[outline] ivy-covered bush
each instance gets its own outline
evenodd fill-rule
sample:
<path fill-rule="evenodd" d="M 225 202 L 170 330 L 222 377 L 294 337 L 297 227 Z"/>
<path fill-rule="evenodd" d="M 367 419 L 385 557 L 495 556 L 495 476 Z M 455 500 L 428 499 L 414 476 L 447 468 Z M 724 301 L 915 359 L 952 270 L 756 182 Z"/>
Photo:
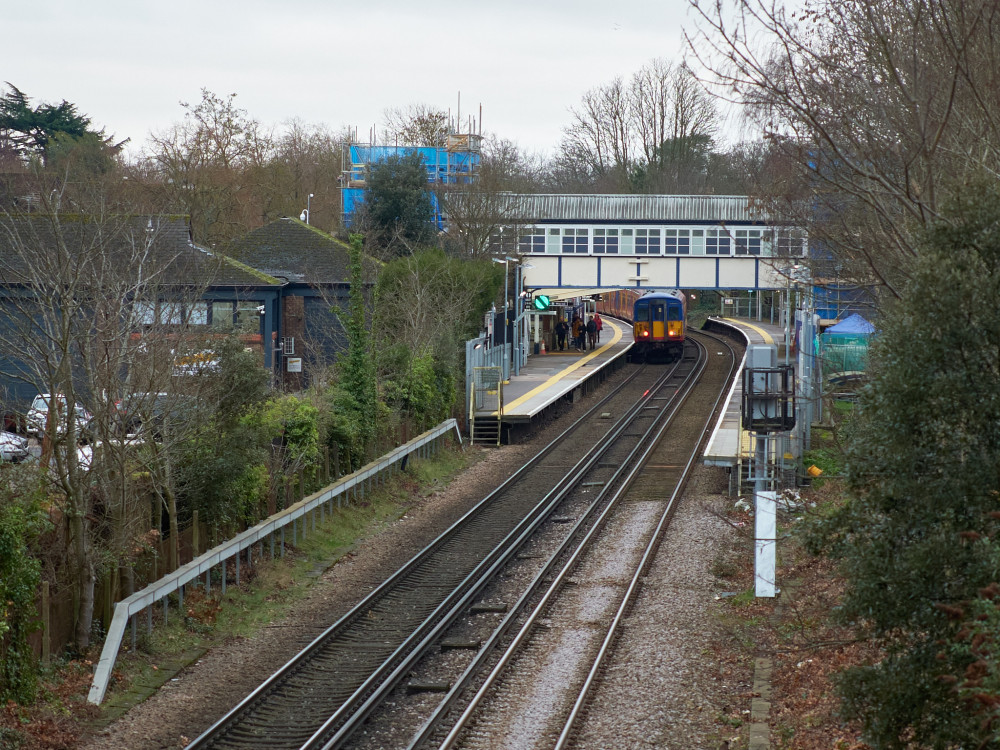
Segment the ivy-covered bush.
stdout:
<path fill-rule="evenodd" d="M 40 580 L 40 563 L 29 552 L 29 544 L 41 531 L 42 521 L 38 509 L 37 495 L 13 490 L 5 477 L 0 476 L 0 703 L 10 700 L 23 703 L 33 700 L 37 687 L 37 670 L 35 660 L 28 643 L 28 636 L 37 622 L 35 600 Z M 18 467 L 1 467 L 0 475 L 9 473 Z"/>

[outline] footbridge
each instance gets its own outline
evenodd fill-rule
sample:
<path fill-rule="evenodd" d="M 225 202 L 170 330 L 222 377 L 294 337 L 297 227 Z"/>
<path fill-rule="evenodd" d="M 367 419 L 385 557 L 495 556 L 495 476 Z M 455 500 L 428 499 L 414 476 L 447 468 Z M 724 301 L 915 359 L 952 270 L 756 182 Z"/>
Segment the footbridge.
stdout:
<path fill-rule="evenodd" d="M 807 255 L 806 233 L 800 229 L 774 220 L 747 196 L 619 195 L 574 195 L 540 194 L 514 196 L 511 204 L 518 217 L 518 251 L 522 288 L 551 290 L 574 289 L 595 291 L 614 288 L 652 288 L 776 290 L 788 287 L 790 270 Z"/>

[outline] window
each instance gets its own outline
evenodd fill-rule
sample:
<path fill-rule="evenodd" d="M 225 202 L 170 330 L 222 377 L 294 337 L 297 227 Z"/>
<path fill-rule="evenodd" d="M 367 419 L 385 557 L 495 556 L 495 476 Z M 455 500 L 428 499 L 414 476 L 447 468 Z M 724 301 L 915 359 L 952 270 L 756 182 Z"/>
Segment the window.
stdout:
<path fill-rule="evenodd" d="M 220 330 L 232 330 L 234 323 L 234 311 L 233 302 L 228 301 L 224 302 L 211 302 L 211 324 L 212 328 Z"/>
<path fill-rule="evenodd" d="M 804 232 L 800 230 L 786 227 L 776 229 L 773 251 L 774 255 L 788 257 L 801 257 L 805 255 L 805 249 L 806 237 Z"/>
<path fill-rule="evenodd" d="M 187 321 L 189 325 L 208 325 L 208 302 L 197 302 L 187 307 Z"/>
<path fill-rule="evenodd" d="M 668 254 L 690 254 L 690 230 L 683 230 L 668 229 L 664 231 L 664 251 Z"/>
<path fill-rule="evenodd" d="M 635 254 L 660 254 L 660 229 L 636 229 L 635 246 Z"/>
<path fill-rule="evenodd" d="M 706 238 L 706 253 L 712 255 L 727 255 L 731 254 L 730 245 L 730 237 L 725 230 L 708 230 Z"/>
<path fill-rule="evenodd" d="M 236 327 L 239 332 L 245 334 L 258 334 L 261 332 L 262 316 L 258 311 L 259 303 L 255 301 L 237 302 L 236 319 Z"/>
<path fill-rule="evenodd" d="M 678 321 L 682 320 L 682 306 L 678 303 L 676 304 L 668 304 L 668 321 Z"/>
<path fill-rule="evenodd" d="M 557 228 L 550 228 L 547 233 L 546 240 L 546 252 L 552 254 L 556 254 L 561 252 L 561 230 Z"/>
<path fill-rule="evenodd" d="M 638 301 L 635 306 L 635 313 L 634 311 L 635 322 L 649 322 L 649 301 Z"/>
<path fill-rule="evenodd" d="M 618 229 L 603 229 L 599 228 L 594 230 L 594 253 L 615 254 L 619 252 L 619 242 Z"/>
<path fill-rule="evenodd" d="M 160 302 L 159 320 L 162 325 L 179 325 L 183 323 L 183 311 L 182 304 L 178 302 Z"/>
<path fill-rule="evenodd" d="M 518 248 L 520 253 L 524 254 L 537 253 L 544 253 L 545 249 L 545 235 L 541 231 L 523 235 L 519 238 Z"/>
<path fill-rule="evenodd" d="M 735 230 L 735 247 L 737 255 L 761 255 L 761 235 L 759 230 Z"/>
<path fill-rule="evenodd" d="M 153 325 L 156 319 L 155 307 L 155 303 L 141 300 L 134 303 L 136 321 L 138 325 Z"/>
<path fill-rule="evenodd" d="M 620 253 L 630 255 L 634 253 L 633 229 L 620 229 Z"/>
<path fill-rule="evenodd" d="M 656 302 L 652 305 L 653 319 L 654 322 L 662 322 L 665 318 L 665 314 L 664 310 L 665 306 L 663 302 Z"/>
<path fill-rule="evenodd" d="M 588 229 L 580 229 L 568 228 L 562 230 L 562 253 L 587 253 L 589 249 L 588 233 Z"/>

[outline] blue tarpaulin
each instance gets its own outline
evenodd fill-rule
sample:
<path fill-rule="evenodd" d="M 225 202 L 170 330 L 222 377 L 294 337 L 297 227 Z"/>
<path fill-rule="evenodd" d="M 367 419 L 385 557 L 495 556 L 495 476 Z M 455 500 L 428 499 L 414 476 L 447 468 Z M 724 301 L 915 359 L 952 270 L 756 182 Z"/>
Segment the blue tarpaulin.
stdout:
<path fill-rule="evenodd" d="M 853 314 L 824 331 L 820 338 L 820 354 L 824 375 L 828 378 L 836 378 L 846 373 L 853 374 L 863 373 L 866 368 L 869 340 L 875 332 L 875 327 L 861 315 Z"/>
<path fill-rule="evenodd" d="M 875 332 L 875 327 L 868 321 L 859 314 L 853 314 L 838 323 L 826 329 L 823 334 L 848 335 L 854 336 L 871 334 Z"/>

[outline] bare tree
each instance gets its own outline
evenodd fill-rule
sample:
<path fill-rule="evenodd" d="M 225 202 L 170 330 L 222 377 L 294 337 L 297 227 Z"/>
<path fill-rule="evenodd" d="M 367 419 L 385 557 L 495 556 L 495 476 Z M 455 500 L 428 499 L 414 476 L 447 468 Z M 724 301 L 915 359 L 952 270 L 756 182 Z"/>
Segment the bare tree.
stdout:
<path fill-rule="evenodd" d="M 450 130 L 448 118 L 448 113 L 425 104 L 412 104 L 407 106 L 390 108 L 384 111 L 384 131 L 380 140 L 384 145 L 397 146 L 435 147 L 442 145 Z"/>
<path fill-rule="evenodd" d="M 716 127 L 716 114 L 713 102 L 686 64 L 675 66 L 663 59 L 655 59 L 632 76 L 627 83 L 621 78 L 587 92 L 579 108 L 570 109 L 574 121 L 565 131 L 555 170 L 571 181 L 589 183 L 594 189 L 616 191 L 676 189 L 679 184 L 690 184 L 684 173 L 699 170 L 703 182 L 707 155 Z"/>
<path fill-rule="evenodd" d="M 183 102 L 184 120 L 163 133 L 151 135 L 151 156 L 137 176 L 144 176 L 153 194 L 153 203 L 159 205 L 169 201 L 190 216 L 196 241 L 208 245 L 224 242 L 260 222 L 261 206 L 254 200 L 256 179 L 274 155 L 273 138 L 260 124 L 235 104 L 236 93 L 221 97 L 203 88 L 201 101 L 195 104 Z"/>
<path fill-rule="evenodd" d="M 777 184 L 768 194 L 771 209 L 800 224 L 808 223 L 811 234 L 835 255 L 843 273 L 854 273 L 860 283 L 875 282 L 896 295 L 906 279 L 910 260 L 919 252 L 917 236 L 928 223 L 941 218 L 940 204 L 954 189 L 977 178 L 995 177 L 1000 163 L 998 130 L 1000 50 L 994 39 L 1000 6 L 989 0 L 861 0 L 808 2 L 795 14 L 764 0 L 736 0 L 732 2 L 691 0 L 701 27 L 688 38 L 692 50 L 713 73 L 712 82 L 729 98 L 745 106 L 749 118 L 797 169 L 796 177 Z"/>
<path fill-rule="evenodd" d="M 4 303 L 0 309 L 0 357 L 6 378 L 18 380 L 40 394 L 50 394 L 40 477 L 65 520 L 65 570 L 70 578 L 76 607 L 75 642 L 80 649 L 89 644 L 96 578 L 106 553 L 116 554 L 135 540 L 125 539 L 127 519 L 135 517 L 135 489 L 129 486 L 135 463 L 134 450 L 122 440 L 116 403 L 127 389 L 127 377 L 139 371 L 139 361 L 151 361 L 150 345 L 159 344 L 155 360 L 161 376 L 149 376 L 159 385 L 184 347 L 164 347 L 160 321 L 175 329 L 176 317 L 186 314 L 200 294 L 196 281 L 206 269 L 193 269 L 187 264 L 201 255 L 176 251 L 178 247 L 189 249 L 186 224 L 180 227 L 180 242 L 167 242 L 167 235 L 179 228 L 156 217 L 137 217 L 114 209 L 97 182 L 88 202 L 82 184 L 64 173 L 58 181 L 37 175 L 38 212 L 28 214 L 0 211 L 0 289 Z M 100 444 L 83 450 L 77 446 L 84 440 Z M 170 299 L 166 313 L 157 307 L 161 299 Z M 86 424 L 78 405 L 94 417 Z"/>

